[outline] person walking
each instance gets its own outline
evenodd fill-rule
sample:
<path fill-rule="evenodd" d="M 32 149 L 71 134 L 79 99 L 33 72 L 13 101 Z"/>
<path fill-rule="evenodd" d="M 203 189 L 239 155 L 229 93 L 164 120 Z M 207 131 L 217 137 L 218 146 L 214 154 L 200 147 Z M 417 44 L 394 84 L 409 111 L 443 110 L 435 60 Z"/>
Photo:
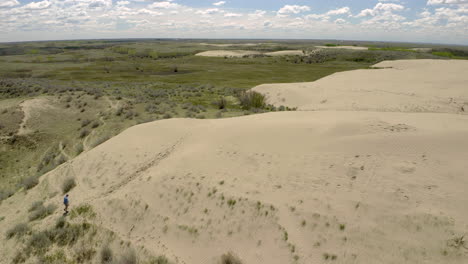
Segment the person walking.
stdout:
<path fill-rule="evenodd" d="M 63 202 L 65 207 L 64 209 L 66 215 L 68 213 L 69 201 L 69 197 L 68 199 L 69 195 L 67 193 L 64 198 L 64 201 Z"/>

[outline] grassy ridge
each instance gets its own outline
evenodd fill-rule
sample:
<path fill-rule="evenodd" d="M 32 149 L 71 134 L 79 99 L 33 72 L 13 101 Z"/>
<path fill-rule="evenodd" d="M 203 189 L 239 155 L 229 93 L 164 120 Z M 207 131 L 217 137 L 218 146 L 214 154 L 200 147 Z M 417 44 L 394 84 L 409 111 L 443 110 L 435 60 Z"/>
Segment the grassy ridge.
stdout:
<path fill-rule="evenodd" d="M 230 46 L 205 45 L 191 41 L 133 40 L 98 40 L 93 41 L 30 42 L 26 43 L 0 44 L 0 197 L 6 197 L 16 190 L 31 185 L 22 183 L 25 178 L 30 183 L 36 182 L 36 178 L 84 151 L 98 145 L 124 129 L 139 123 L 174 117 L 205 118 L 229 117 L 264 111 L 290 110 L 286 108 L 275 109 L 261 102 L 245 103 L 245 90 L 263 83 L 301 82 L 314 81 L 336 72 L 367 68 L 375 63 L 385 60 L 404 59 L 439 58 L 446 53 L 407 52 L 407 48 L 377 48 L 369 51 L 331 50 L 314 51 L 314 46 L 324 44 L 304 41 L 263 41 L 257 45 L 242 45 L 253 41 L 237 41 Z M 262 55 L 239 58 L 213 58 L 194 56 L 198 52 L 217 49 L 240 49 L 264 52 L 292 49 L 304 50 L 304 56 L 267 57 Z M 37 98 L 41 99 L 40 107 L 33 108 L 25 125 L 23 102 Z M 21 126 L 26 126 L 28 133 L 17 135 Z M 346 45 L 346 43 L 325 43 L 331 45 Z M 444 51 L 454 54 L 454 50 Z"/>

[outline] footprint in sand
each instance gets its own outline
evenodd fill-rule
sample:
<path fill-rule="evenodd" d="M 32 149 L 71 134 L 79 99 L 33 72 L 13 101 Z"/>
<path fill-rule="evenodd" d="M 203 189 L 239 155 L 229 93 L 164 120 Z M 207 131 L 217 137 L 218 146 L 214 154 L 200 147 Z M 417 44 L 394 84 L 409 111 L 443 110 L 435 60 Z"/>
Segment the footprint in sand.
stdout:
<path fill-rule="evenodd" d="M 413 164 L 405 162 L 406 163 L 400 163 L 395 165 L 394 168 L 399 172 L 405 174 L 410 174 L 415 172 L 416 168 Z"/>

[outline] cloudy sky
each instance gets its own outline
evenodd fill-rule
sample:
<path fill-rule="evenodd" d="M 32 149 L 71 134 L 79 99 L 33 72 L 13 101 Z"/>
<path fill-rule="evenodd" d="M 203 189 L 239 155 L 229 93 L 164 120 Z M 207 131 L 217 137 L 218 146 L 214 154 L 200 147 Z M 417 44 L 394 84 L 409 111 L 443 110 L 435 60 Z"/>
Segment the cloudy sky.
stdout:
<path fill-rule="evenodd" d="M 30 0 L 0 0 L 0 42 L 35 40 L 70 39 L 107 38 L 276 38 L 372 40 L 468 44 L 468 0 L 228 0 L 222 1 L 212 0 Z"/>

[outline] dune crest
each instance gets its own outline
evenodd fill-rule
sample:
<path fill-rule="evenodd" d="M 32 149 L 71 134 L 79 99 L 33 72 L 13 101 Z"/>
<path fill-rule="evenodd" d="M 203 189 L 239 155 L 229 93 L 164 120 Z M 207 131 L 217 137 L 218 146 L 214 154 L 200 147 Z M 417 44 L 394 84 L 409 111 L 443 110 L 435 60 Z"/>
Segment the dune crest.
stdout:
<path fill-rule="evenodd" d="M 398 61 L 384 61 L 373 66 L 378 69 L 360 70 L 336 73 L 314 82 L 306 83 L 274 84 L 266 84 L 255 87 L 253 90 L 267 95 L 270 103 L 278 106 L 283 105 L 291 107 L 296 107 L 300 110 L 344 110 L 398 112 L 426 112 L 449 113 L 463 113 L 468 110 L 468 89 L 466 89 L 468 82 L 468 61 L 462 60 L 402 60 Z"/>

